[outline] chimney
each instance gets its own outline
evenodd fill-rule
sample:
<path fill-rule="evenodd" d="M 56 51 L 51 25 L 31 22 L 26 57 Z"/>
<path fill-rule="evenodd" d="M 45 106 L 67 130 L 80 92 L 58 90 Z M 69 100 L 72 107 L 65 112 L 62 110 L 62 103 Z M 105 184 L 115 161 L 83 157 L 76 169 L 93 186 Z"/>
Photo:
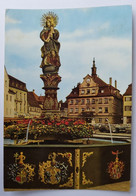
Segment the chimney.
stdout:
<path fill-rule="evenodd" d="M 112 85 L 112 77 L 110 77 L 109 80 L 109 84 Z"/>
<path fill-rule="evenodd" d="M 33 93 L 35 93 L 35 89 L 33 89 Z"/>
<path fill-rule="evenodd" d="M 115 80 L 115 87 L 117 90 L 117 80 Z"/>

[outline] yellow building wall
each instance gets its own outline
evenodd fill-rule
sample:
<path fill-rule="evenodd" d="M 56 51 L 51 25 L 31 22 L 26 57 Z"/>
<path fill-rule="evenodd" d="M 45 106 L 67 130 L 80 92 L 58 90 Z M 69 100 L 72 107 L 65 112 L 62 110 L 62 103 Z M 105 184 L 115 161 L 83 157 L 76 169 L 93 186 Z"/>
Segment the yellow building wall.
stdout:
<path fill-rule="evenodd" d="M 9 92 L 9 79 L 8 75 L 6 71 L 6 70 L 5 68 L 4 75 L 4 117 L 7 118 L 13 118 L 15 114 L 14 115 L 15 111 L 14 112 L 15 108 L 15 104 L 14 97 L 16 96 L 10 93 Z"/>
<path fill-rule="evenodd" d="M 126 112 L 125 107 L 128 106 L 132 107 L 132 96 L 130 95 L 128 96 L 123 96 L 123 123 L 126 124 L 128 123 L 128 117 L 130 119 L 132 115 L 132 111 L 127 111 Z M 131 99 L 127 101 L 126 98 Z"/>
<path fill-rule="evenodd" d="M 9 88 L 16 93 L 15 96 L 15 117 L 24 116 L 28 115 L 27 114 L 27 93 L 26 91 L 22 91 L 22 90 L 11 87 Z"/>

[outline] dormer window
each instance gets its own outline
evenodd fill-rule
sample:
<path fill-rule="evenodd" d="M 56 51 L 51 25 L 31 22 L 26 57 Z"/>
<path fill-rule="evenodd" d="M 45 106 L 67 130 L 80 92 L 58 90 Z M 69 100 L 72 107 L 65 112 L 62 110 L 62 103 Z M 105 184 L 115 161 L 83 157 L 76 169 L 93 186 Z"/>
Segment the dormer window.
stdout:
<path fill-rule="evenodd" d="M 70 100 L 70 104 L 73 104 L 73 100 Z"/>
<path fill-rule="evenodd" d="M 94 89 L 92 89 L 92 94 L 95 94 L 96 92 L 96 90 Z"/>
<path fill-rule="evenodd" d="M 81 90 L 81 94 L 84 94 L 85 92 L 85 90 Z"/>
<path fill-rule="evenodd" d="M 90 89 L 87 89 L 87 94 L 90 94 Z"/>

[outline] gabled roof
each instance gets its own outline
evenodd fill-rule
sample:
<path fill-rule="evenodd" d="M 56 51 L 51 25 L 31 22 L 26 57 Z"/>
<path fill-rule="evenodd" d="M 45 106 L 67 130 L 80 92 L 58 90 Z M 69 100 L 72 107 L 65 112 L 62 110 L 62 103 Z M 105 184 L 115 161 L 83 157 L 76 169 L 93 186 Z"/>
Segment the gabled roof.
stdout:
<path fill-rule="evenodd" d="M 40 108 L 40 107 L 35 97 L 34 92 L 28 92 L 27 94 L 27 98 L 28 104 L 32 107 L 36 107 Z"/>
<path fill-rule="evenodd" d="M 66 98 L 72 98 L 70 97 L 75 98 L 79 97 L 79 85 L 81 84 L 78 84 L 77 87 L 74 87 L 71 92 Z"/>
<path fill-rule="evenodd" d="M 95 82 L 93 83 L 96 83 L 99 88 L 99 90 L 97 96 L 112 96 L 116 97 L 120 99 L 122 99 L 122 95 L 118 92 L 121 92 L 116 88 L 109 84 L 108 84 L 102 80 L 102 79 L 98 77 L 96 72 L 97 68 L 95 66 L 95 59 L 93 59 L 92 75 L 91 73 L 91 75 L 87 74 L 83 79 L 85 80 L 88 77 L 93 78 L 91 79 Z M 71 92 L 67 97 L 68 98 L 78 98 L 79 96 L 79 91 L 80 85 L 77 85 L 77 87 L 74 87 Z M 94 97 L 94 95 L 89 95 L 92 97 Z M 80 97 L 82 97 L 81 95 Z M 83 97 L 85 97 L 84 95 Z"/>
<path fill-rule="evenodd" d="M 125 94 L 124 92 L 123 96 L 130 95 L 132 95 L 132 84 L 128 85 L 128 89 L 127 87 Z"/>

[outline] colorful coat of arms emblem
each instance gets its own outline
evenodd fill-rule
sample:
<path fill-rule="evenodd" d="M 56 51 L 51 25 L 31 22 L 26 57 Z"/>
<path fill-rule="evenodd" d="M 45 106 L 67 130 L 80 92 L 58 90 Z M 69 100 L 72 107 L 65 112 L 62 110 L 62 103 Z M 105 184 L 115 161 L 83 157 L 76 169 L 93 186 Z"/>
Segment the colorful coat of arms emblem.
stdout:
<path fill-rule="evenodd" d="M 24 164 L 24 160 L 27 158 L 23 155 L 23 152 L 20 152 L 20 154 L 16 153 L 14 154 L 15 162 L 16 163 L 11 164 L 8 166 L 9 170 L 8 174 L 10 178 L 11 179 L 15 182 L 19 183 L 20 184 L 24 184 L 22 183 L 33 181 L 33 178 L 35 174 L 34 170 L 35 168 L 35 166 L 31 164 L 25 163 Z"/>
<path fill-rule="evenodd" d="M 116 156 L 115 161 L 111 161 L 108 165 L 108 173 L 110 174 L 110 178 L 116 180 L 121 178 L 124 170 L 124 166 L 125 166 L 123 161 L 120 161 L 118 155 L 122 153 L 123 152 L 119 152 L 118 150 L 115 152 L 112 151 L 112 154 Z"/>
<path fill-rule="evenodd" d="M 49 161 L 48 159 L 46 162 L 39 163 L 39 175 L 41 179 L 41 183 L 42 182 L 45 184 L 57 184 L 61 182 L 64 182 L 67 176 L 67 173 L 68 165 L 63 162 L 57 161 L 56 158 L 58 154 L 57 154 L 54 152 L 48 155 L 48 157 Z"/>

